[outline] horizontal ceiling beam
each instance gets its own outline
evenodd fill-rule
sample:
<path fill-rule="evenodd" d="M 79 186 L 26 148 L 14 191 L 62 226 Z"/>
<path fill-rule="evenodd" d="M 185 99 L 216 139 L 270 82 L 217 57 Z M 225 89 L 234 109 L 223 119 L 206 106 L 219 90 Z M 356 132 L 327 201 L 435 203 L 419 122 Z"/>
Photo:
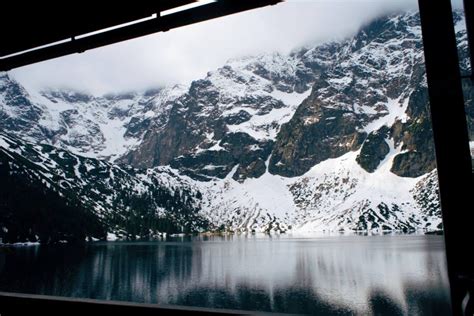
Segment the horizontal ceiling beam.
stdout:
<path fill-rule="evenodd" d="M 155 18 L 90 36 L 74 39 L 54 45 L 37 49 L 0 59 L 0 71 L 7 71 L 15 68 L 42 61 L 76 53 L 81 53 L 88 50 L 159 32 L 167 31 L 176 28 L 232 14 L 265 6 L 276 4 L 282 0 L 262 0 L 242 1 L 221 0 L 190 9 L 163 16 L 158 16 Z"/>
<path fill-rule="evenodd" d="M 196 2 L 196 0 L 167 0 L 151 1 L 135 0 L 132 5 L 126 2 L 100 6 L 90 0 L 72 1 L 30 1 L 26 3 L 20 0 L 9 3 L 8 7 L 3 9 L 0 21 L 0 44 L 0 58 L 6 56 L 49 44 L 71 39 L 72 37 L 82 35 L 150 17 L 155 14 L 171 9 Z"/>

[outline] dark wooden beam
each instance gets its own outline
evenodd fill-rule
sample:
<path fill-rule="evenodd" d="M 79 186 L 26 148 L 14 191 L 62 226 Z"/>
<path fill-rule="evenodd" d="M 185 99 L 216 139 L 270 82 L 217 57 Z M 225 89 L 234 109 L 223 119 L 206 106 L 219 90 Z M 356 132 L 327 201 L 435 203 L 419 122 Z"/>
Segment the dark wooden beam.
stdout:
<path fill-rule="evenodd" d="M 51 296 L 10 293 L 0 292 L 0 315 L 5 316 L 30 315 L 37 314 L 42 314 L 50 316 L 58 315 L 155 315 L 222 315 L 235 315 L 258 314 L 254 312 L 239 311 L 233 310 L 201 308 L 193 307 L 160 305 L 111 301 L 105 301 L 89 299 L 68 298 Z"/>
<path fill-rule="evenodd" d="M 0 71 L 7 71 L 11 69 L 42 61 L 88 50 L 131 39 L 184 26 L 257 8 L 278 3 L 281 0 L 261 0 L 243 1 L 221 0 L 216 2 L 191 9 L 160 17 L 98 34 L 39 49 L 6 58 L 0 59 Z"/>
<path fill-rule="evenodd" d="M 419 0 L 419 4 L 425 59 L 432 122 L 436 154 L 442 212 L 448 263 L 448 271 L 451 287 L 452 306 L 454 315 L 463 315 L 462 303 L 468 293 L 472 288 L 471 280 L 474 267 L 474 258 L 471 254 L 473 248 L 472 227 L 474 220 L 472 202 L 473 191 L 471 171 L 471 163 L 467 125 L 454 27 L 451 4 L 450 0 Z"/>
<path fill-rule="evenodd" d="M 29 1 L 20 0 L 11 2 L 2 11 L 2 17 L 0 21 L 0 44 L 0 57 L 56 42 L 70 39 L 73 37 L 145 18 L 169 9 L 192 3 L 196 0 L 165 0 L 153 1 L 135 0 L 132 5 L 126 1 L 113 3 L 113 6 L 107 5 L 98 5 L 95 1 L 89 0 L 73 1 Z"/>

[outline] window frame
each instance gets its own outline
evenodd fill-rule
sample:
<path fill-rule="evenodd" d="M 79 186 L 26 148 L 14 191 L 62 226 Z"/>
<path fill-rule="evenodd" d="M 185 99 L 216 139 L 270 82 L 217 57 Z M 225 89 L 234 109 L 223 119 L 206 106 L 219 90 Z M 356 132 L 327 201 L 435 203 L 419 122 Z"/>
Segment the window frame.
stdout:
<path fill-rule="evenodd" d="M 451 4 L 450 0 L 418 0 L 420 16 L 431 113 L 440 190 L 440 197 L 450 284 L 453 315 L 465 315 L 473 313 L 472 304 L 466 297 L 467 293 L 474 296 L 474 257 L 467 254 L 472 247 L 472 237 L 469 230 L 469 225 L 474 222 L 474 212 L 469 210 L 471 196 L 474 191 L 474 176 L 472 170 L 466 119 L 465 113 Z M 86 313 L 90 312 L 125 313 L 144 315 L 161 313 L 174 315 L 182 313 L 230 315 L 248 314 L 256 312 L 173 306 L 167 306 L 122 302 L 10 293 L 0 292 L 0 315 L 17 315 L 32 311 L 47 311 L 52 315 L 74 312 Z M 206 11 L 205 6 L 200 9 L 204 17 L 202 21 L 229 14 L 241 12 L 249 9 L 248 5 L 239 7 L 227 0 L 218 0 L 217 4 L 222 10 L 217 12 Z M 471 60 L 473 62 L 474 32 L 472 23 L 474 19 L 472 0 L 464 0 Z M 189 22 L 189 13 L 175 16 L 174 26 L 200 22 L 200 19 Z M 40 51 L 41 60 L 58 57 L 58 50 Z M 257 0 L 253 6 L 258 7 L 279 2 L 274 0 Z M 9 69 L 20 63 L 8 65 L 3 58 L 0 62 L 1 69 Z M 29 57 L 22 61 L 23 65 L 39 61 Z M 76 41 L 75 52 L 85 47 Z M 60 50 L 62 55 L 73 52 Z M 149 33 L 160 31 L 149 29 Z M 472 73 L 469 77 L 474 80 Z"/>

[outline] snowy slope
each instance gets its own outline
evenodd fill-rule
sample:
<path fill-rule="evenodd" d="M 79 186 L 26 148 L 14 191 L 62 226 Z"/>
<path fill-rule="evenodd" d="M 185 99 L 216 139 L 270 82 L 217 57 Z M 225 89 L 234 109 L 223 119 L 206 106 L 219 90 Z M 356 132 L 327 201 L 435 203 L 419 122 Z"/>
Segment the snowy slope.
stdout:
<path fill-rule="evenodd" d="M 394 148 L 392 143 L 391 152 L 373 174 L 363 169 L 355 160 L 360 151 L 348 153 L 338 158 L 327 160 L 315 166 L 302 176 L 289 178 L 267 173 L 256 179 L 247 179 L 244 183 L 240 183 L 229 177 L 224 180 L 201 185 L 201 189 L 210 200 L 203 207 L 204 212 L 216 226 L 224 225 L 231 230 L 252 231 L 286 231 L 290 229 L 297 232 L 332 231 L 393 231 L 430 230 L 442 228 L 437 191 L 436 174 L 423 175 L 417 178 L 399 177 L 390 171 L 393 158 L 400 148 Z"/>

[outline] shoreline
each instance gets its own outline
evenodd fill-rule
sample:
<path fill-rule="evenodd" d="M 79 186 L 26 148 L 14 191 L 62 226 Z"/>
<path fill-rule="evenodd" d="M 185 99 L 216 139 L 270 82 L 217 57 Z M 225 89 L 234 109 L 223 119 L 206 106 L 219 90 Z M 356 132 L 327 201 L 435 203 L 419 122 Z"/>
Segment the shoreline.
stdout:
<path fill-rule="evenodd" d="M 336 231 L 300 232 L 271 233 L 259 232 L 212 232 L 168 234 L 157 235 L 156 237 L 150 238 L 125 239 L 119 238 L 107 239 L 103 240 L 94 238 L 93 240 L 87 240 L 80 244 L 86 244 L 124 242 L 156 242 L 194 237 L 201 238 L 226 237 L 245 237 L 270 238 L 277 237 L 300 238 L 304 237 L 308 238 L 341 237 L 348 237 L 352 236 L 365 237 L 390 236 L 440 236 L 444 235 L 444 230 L 425 231 L 419 230 L 421 231 L 402 232 L 404 231 L 381 231 L 377 232 L 369 231 Z M 28 242 L 6 243 L 0 242 L 0 248 L 23 247 L 27 247 L 47 245 L 73 245 L 63 240 L 57 243 L 47 244 L 43 244 L 39 241 L 33 242 L 26 241 Z"/>

